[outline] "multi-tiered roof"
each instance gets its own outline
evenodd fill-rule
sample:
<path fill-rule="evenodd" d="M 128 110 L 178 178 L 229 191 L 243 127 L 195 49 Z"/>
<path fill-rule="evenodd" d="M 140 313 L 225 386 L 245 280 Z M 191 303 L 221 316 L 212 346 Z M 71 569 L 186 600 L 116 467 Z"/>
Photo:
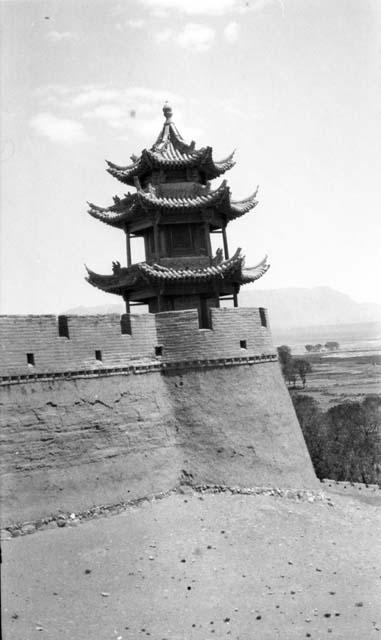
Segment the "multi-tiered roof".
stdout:
<path fill-rule="evenodd" d="M 266 258 L 250 270 L 244 267 L 244 257 L 239 250 L 229 259 L 225 229 L 229 222 L 243 215 L 255 207 L 257 190 L 245 200 L 233 200 L 225 179 L 215 190 L 211 188 L 209 181 L 218 177 L 234 166 L 233 153 L 220 162 L 214 161 L 211 147 L 195 148 L 195 143 L 186 144 L 172 121 L 172 110 L 167 103 L 163 110 L 166 120 L 158 138 L 150 149 L 144 149 L 139 157 L 131 156 L 132 164 L 122 167 L 109 162 L 107 171 L 123 183 L 135 186 L 136 192 L 114 197 L 112 206 L 100 207 L 90 203 L 89 215 L 105 223 L 124 230 L 127 236 L 127 267 L 123 268 L 117 263 L 113 263 L 113 275 L 100 275 L 88 269 L 88 282 L 105 291 L 122 295 L 127 302 L 131 300 L 149 303 L 151 311 L 186 307 L 188 298 L 189 306 L 195 306 L 197 297 L 209 300 L 209 306 L 218 306 L 220 297 L 232 294 L 236 298 L 240 285 L 258 279 L 268 270 Z M 131 265 L 130 237 L 141 236 L 145 239 L 146 262 Z M 212 256 L 210 234 L 218 232 L 223 234 L 224 254 L 219 250 Z"/>

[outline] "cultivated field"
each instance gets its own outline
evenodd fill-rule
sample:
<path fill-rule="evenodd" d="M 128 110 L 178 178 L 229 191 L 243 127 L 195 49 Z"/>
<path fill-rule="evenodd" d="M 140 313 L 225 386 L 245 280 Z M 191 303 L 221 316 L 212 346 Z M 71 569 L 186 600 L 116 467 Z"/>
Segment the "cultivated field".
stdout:
<path fill-rule="evenodd" d="M 321 408 L 325 410 L 341 402 L 348 401 L 360 401 L 368 394 L 381 394 L 381 355 L 368 354 L 343 357 L 339 352 L 336 356 L 302 356 L 310 361 L 312 368 L 312 373 L 308 374 L 305 390 L 300 388 L 300 380 L 297 384 L 297 392 L 312 396 L 318 401 Z"/>

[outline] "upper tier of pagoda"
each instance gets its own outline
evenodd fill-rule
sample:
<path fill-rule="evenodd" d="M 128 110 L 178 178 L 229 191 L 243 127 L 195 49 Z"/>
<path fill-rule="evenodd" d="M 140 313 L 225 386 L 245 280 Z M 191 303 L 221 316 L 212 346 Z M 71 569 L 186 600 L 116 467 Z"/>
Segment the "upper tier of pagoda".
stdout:
<path fill-rule="evenodd" d="M 138 263 L 126 268 L 122 268 L 119 263 L 113 263 L 113 275 L 105 275 L 99 274 L 86 267 L 88 273 L 87 281 L 94 286 L 106 292 L 122 295 L 128 290 L 131 295 L 135 290 L 139 291 L 144 286 L 172 286 L 180 285 L 184 292 L 188 289 L 201 284 L 211 285 L 215 287 L 219 285 L 222 289 L 232 283 L 246 284 L 256 281 L 264 275 L 269 268 L 266 255 L 255 267 L 246 267 L 244 257 L 239 248 L 231 259 L 224 260 L 218 256 L 214 258 L 211 265 L 203 268 L 196 268 L 176 269 L 157 264 Z"/>
<path fill-rule="evenodd" d="M 200 181 L 204 183 L 221 175 L 234 166 L 233 153 L 223 160 L 214 162 L 212 149 L 210 145 L 196 150 L 193 140 L 190 144 L 186 143 L 172 121 L 172 108 L 166 103 L 163 110 L 166 119 L 163 127 L 154 145 L 149 149 L 144 149 L 139 157 L 131 156 L 132 164 L 125 166 L 119 166 L 107 160 L 108 167 L 107 171 L 123 183 L 134 186 L 136 177 L 143 183 L 145 177 L 150 175 L 155 171 L 171 169 L 181 169 L 185 171 L 198 170 Z"/>

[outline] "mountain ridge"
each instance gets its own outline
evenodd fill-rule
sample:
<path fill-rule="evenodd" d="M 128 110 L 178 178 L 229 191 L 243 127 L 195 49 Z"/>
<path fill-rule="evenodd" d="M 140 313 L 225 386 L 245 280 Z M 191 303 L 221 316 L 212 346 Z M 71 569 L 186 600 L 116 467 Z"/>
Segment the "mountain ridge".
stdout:
<path fill-rule="evenodd" d="M 374 303 L 359 303 L 355 301 L 348 295 L 327 286 L 321 286 L 310 288 L 292 287 L 281 289 L 242 289 L 239 295 L 239 307 L 266 307 L 269 312 L 271 327 L 276 328 L 292 328 L 329 325 L 340 325 L 356 323 L 381 321 L 381 305 Z M 119 303 L 91 306 L 93 307 L 80 306 L 69 309 L 64 312 L 69 315 L 91 315 L 117 313 L 124 313 L 124 305 Z M 145 307 L 137 307 L 136 312 L 141 312 Z"/>

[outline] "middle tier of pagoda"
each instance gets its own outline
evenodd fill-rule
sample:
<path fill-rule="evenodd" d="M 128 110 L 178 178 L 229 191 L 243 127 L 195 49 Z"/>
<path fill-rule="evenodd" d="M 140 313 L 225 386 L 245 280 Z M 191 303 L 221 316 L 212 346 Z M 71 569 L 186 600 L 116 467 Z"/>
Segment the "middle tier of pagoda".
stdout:
<path fill-rule="evenodd" d="M 124 198 L 114 197 L 114 205 L 104 208 L 88 202 L 90 208 L 88 212 L 93 217 L 111 226 L 123 229 L 129 224 L 131 232 L 152 225 L 152 215 L 161 214 L 161 224 L 169 223 L 174 218 L 182 220 L 185 216 L 187 220 L 194 222 L 203 222 L 203 217 L 207 212 L 209 225 L 215 229 L 225 227 L 231 221 L 245 214 L 257 205 L 256 197 L 258 189 L 250 196 L 243 200 L 232 201 L 226 179 L 217 189 L 212 190 L 209 183 L 205 186 L 195 183 L 181 184 L 180 188 L 174 189 L 174 183 L 153 184 L 149 183 L 145 189 L 142 188 L 138 179 L 136 179 L 137 193 L 127 193 Z"/>
<path fill-rule="evenodd" d="M 166 120 L 159 136 L 150 150 L 144 149 L 139 157 L 132 156 L 132 164 L 122 167 L 108 162 L 108 172 L 119 180 L 136 188 L 136 193 L 128 193 L 122 198 L 115 196 L 112 206 L 102 207 L 89 203 L 91 216 L 111 226 L 125 231 L 127 242 L 127 266 L 122 268 L 118 262 L 114 262 L 112 275 L 102 275 L 88 269 L 88 282 L 101 290 L 123 296 L 129 309 L 129 301 L 147 303 L 151 312 L 180 308 L 219 306 L 219 298 L 231 295 L 237 305 L 237 294 L 241 285 L 260 278 L 268 269 L 266 258 L 253 268 L 244 268 L 244 257 L 239 249 L 230 259 L 226 234 L 227 224 L 251 210 L 257 205 L 257 190 L 250 196 L 242 200 L 233 200 L 225 179 L 216 189 L 212 189 L 209 181 L 234 166 L 233 153 L 221 162 L 214 162 L 211 147 L 196 149 L 194 142 L 186 144 L 172 121 L 172 109 L 166 104 L 163 109 Z M 144 238 L 146 261 L 132 265 L 130 240 L 133 236 Z M 223 248 L 212 254 L 211 233 L 222 233 Z"/>

